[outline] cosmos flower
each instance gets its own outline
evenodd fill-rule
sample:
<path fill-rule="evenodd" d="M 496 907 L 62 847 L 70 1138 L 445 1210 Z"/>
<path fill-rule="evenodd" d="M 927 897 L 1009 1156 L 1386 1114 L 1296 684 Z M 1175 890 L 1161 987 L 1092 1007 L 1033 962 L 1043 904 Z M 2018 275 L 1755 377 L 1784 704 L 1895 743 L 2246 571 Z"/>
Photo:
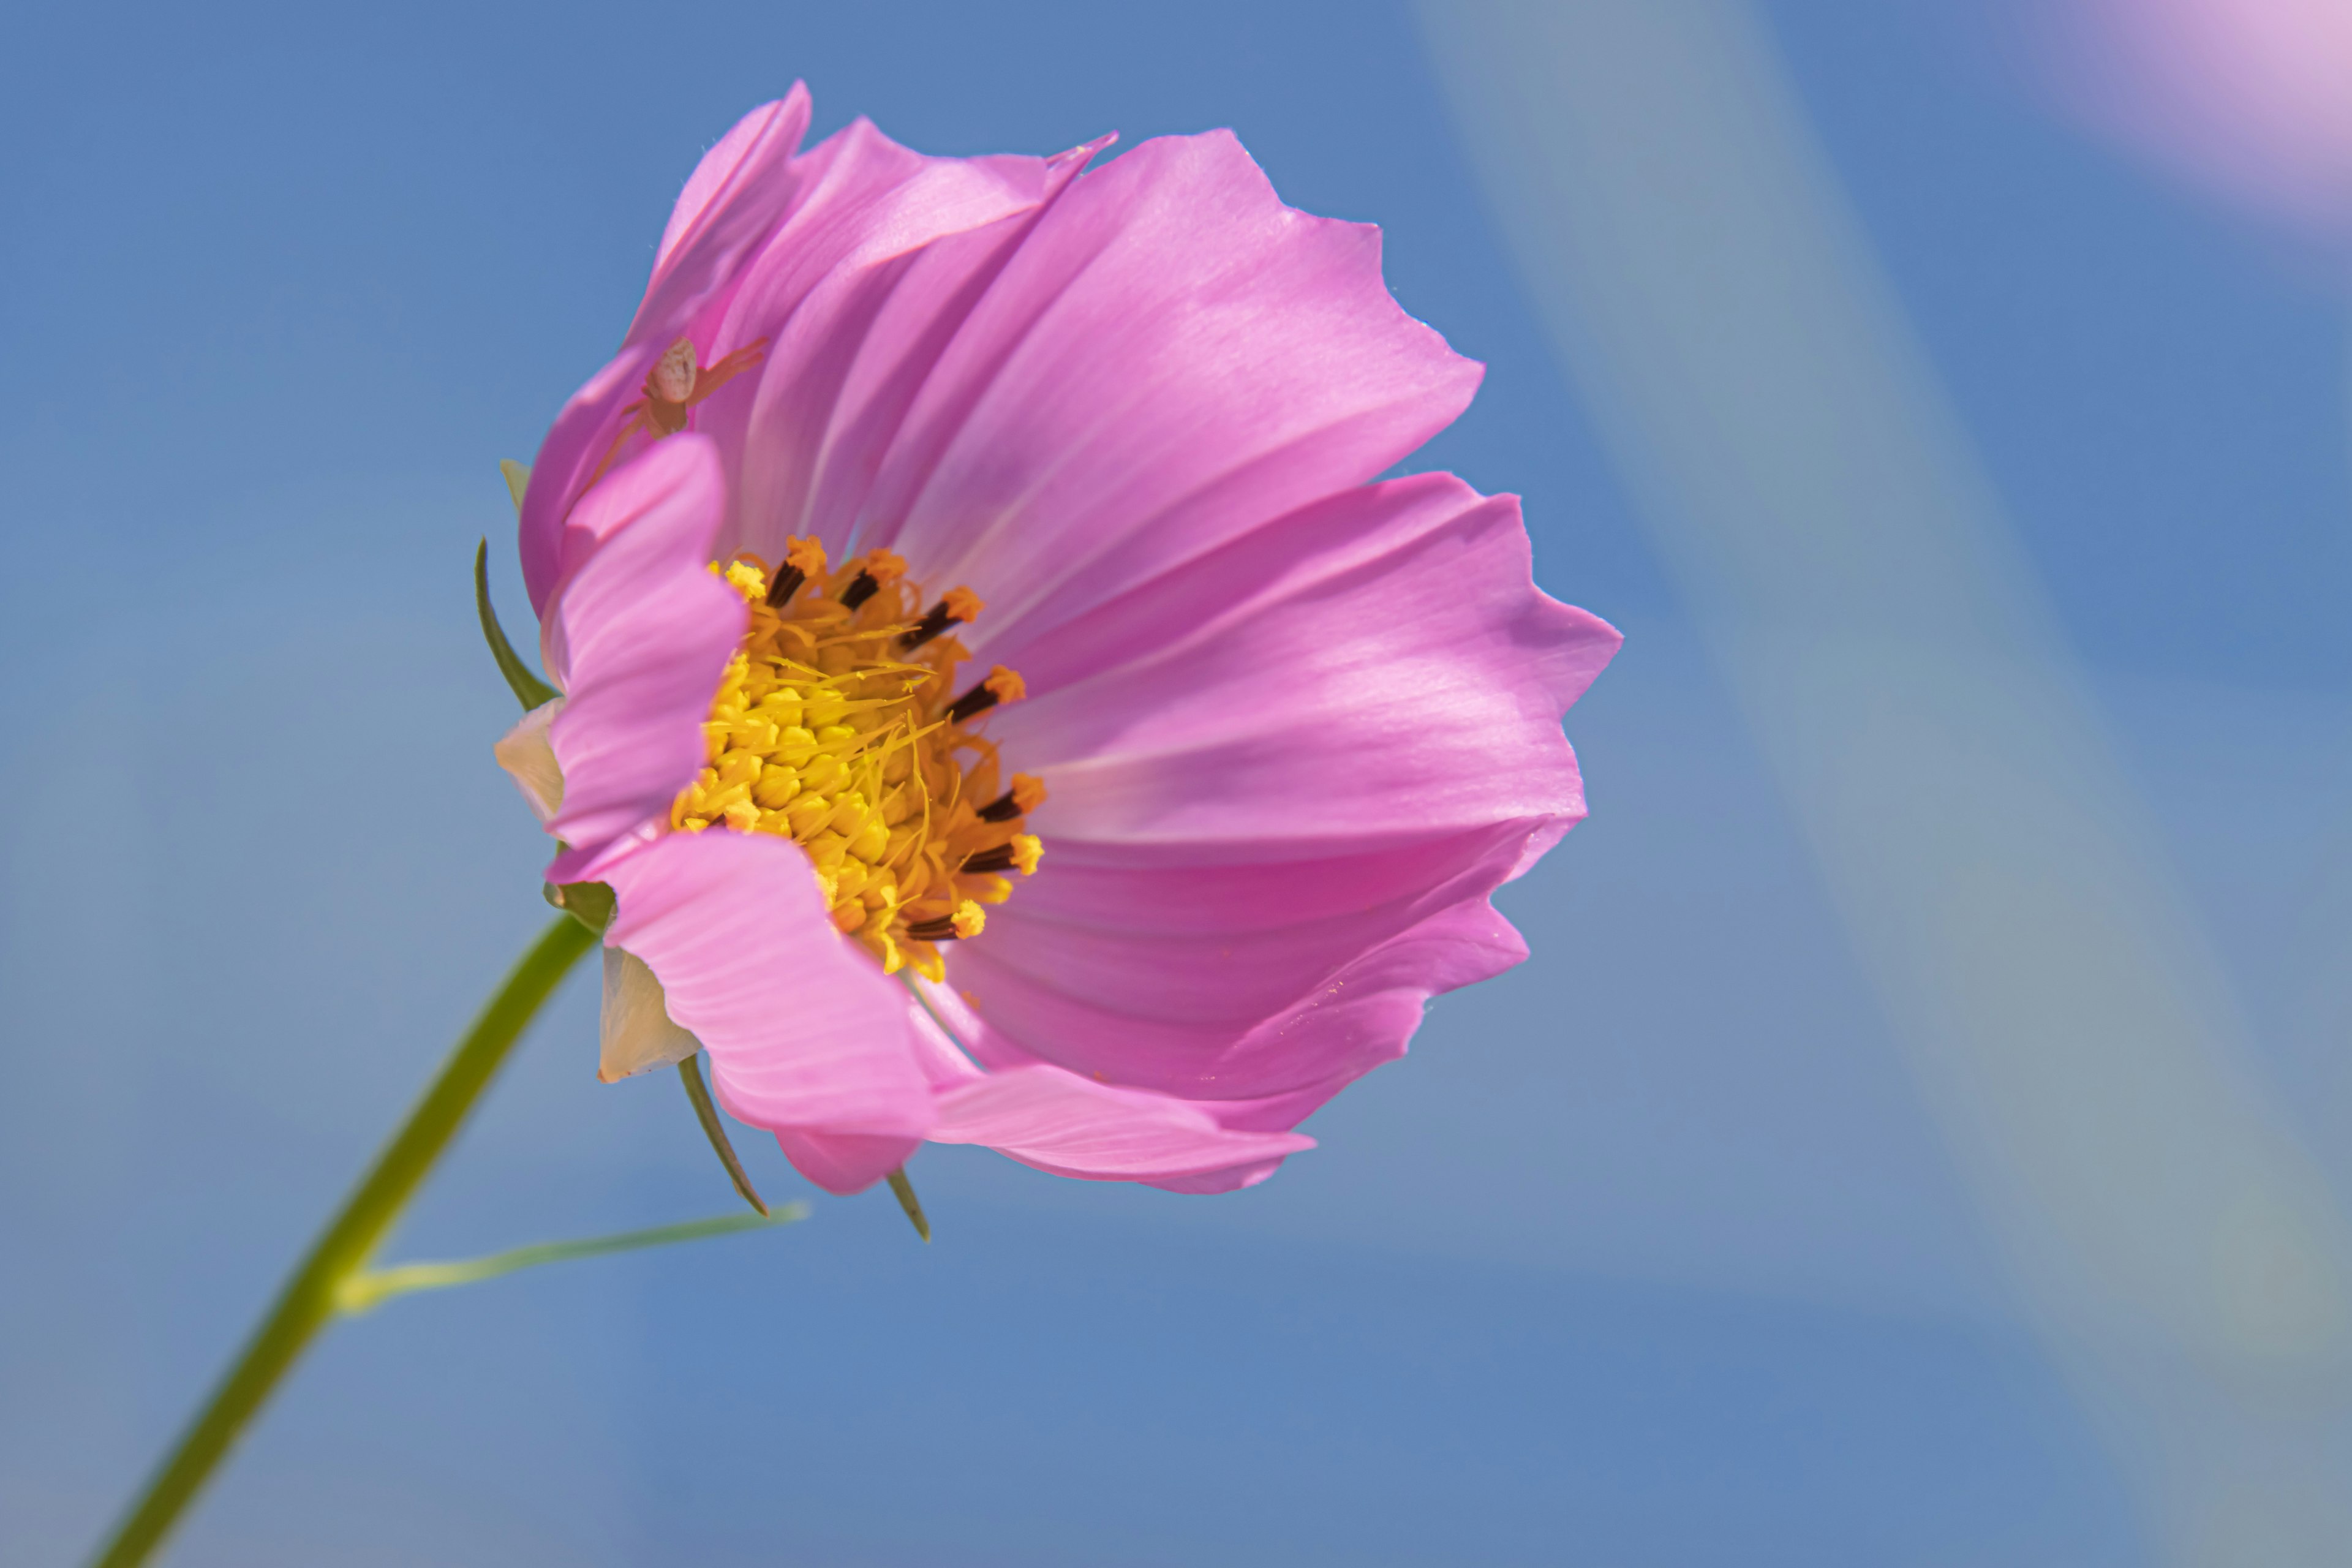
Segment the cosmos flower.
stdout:
<path fill-rule="evenodd" d="M 646 295 L 619 353 L 566 405 L 541 449 L 521 509 L 521 563 L 558 699 L 529 716 L 499 750 L 561 847 L 549 880 L 609 885 L 604 1074 L 617 1078 L 707 1049 L 720 1102 L 830 1191 L 856 1191 L 896 1168 L 922 1141 L 981 1143 L 1053 1173 L 1206 1193 L 1248 1184 L 1312 1142 L 1291 1130 L 1347 1082 L 1402 1053 L 1428 997 L 1519 963 L 1527 950 L 1488 901 L 1583 815 L 1580 776 L 1559 720 L 1618 646 L 1611 627 L 1537 591 L 1517 504 L 1438 473 L 1370 482 L 1463 411 L 1481 374 L 1385 292 L 1376 230 L 1289 210 L 1229 133 L 1157 140 L 1082 174 L 1102 142 L 1055 157 L 924 158 L 859 122 L 803 153 L 809 98 L 801 88 L 741 121 L 695 170 L 662 237 Z"/>

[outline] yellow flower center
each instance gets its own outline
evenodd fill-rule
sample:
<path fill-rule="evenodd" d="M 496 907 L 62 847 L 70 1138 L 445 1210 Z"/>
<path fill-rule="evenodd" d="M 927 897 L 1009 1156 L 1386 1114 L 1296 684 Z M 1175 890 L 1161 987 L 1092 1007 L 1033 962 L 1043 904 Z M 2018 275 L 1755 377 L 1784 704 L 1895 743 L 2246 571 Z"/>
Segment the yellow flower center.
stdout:
<path fill-rule="evenodd" d="M 890 973 L 906 965 L 936 981 L 944 973 L 937 943 L 980 934 L 986 905 L 1003 901 L 1013 889 L 1005 871 L 1033 872 L 1042 848 L 1024 820 L 1046 796 L 1041 783 L 1023 774 L 1001 785 L 996 748 L 971 729 L 991 707 L 1023 697 L 1020 677 L 1002 666 L 959 695 L 954 670 L 969 656 L 950 632 L 983 608 L 968 589 L 953 589 L 927 609 L 897 555 L 877 550 L 828 574 L 821 544 L 795 538 L 773 573 L 759 556 L 739 555 L 721 574 L 747 600 L 750 626 L 724 677 L 705 728 L 709 763 L 673 804 L 672 827 L 694 833 L 714 826 L 787 837 L 808 851 L 836 926 L 866 944 Z"/>

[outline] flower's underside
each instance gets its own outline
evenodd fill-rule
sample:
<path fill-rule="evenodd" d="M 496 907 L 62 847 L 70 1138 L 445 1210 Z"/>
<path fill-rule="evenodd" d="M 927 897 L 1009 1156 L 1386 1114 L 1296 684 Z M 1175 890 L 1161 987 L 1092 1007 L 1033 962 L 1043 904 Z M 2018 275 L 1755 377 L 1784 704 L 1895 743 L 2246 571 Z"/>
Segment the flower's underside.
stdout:
<path fill-rule="evenodd" d="M 968 589 L 957 588 L 928 605 L 895 554 L 877 550 L 828 574 L 821 543 L 794 538 L 775 572 L 759 556 L 739 555 L 723 574 L 746 602 L 749 625 L 704 726 L 708 763 L 671 806 L 670 826 L 691 833 L 716 826 L 787 837 L 807 851 L 835 928 L 857 939 L 893 974 L 905 964 L 936 983 L 945 974 L 937 943 L 981 934 L 986 906 L 1003 902 L 1013 891 L 1007 873 L 1034 870 L 1042 849 L 1024 819 L 1045 797 L 1040 782 L 1021 773 L 1001 781 L 997 749 L 971 728 L 989 710 L 1023 695 L 1019 676 L 1001 667 L 961 693 L 954 677 L 966 653 L 950 629 L 974 619 L 983 605 Z"/>

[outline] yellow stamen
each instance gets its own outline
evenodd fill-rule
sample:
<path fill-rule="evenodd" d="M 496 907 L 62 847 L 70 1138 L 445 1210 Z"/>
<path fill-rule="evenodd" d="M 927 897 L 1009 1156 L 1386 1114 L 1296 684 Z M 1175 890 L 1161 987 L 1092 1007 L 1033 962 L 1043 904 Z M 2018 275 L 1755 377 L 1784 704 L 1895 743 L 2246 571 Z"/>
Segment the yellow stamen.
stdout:
<path fill-rule="evenodd" d="M 942 601 L 950 618 L 961 623 L 969 623 L 976 619 L 984 608 L 984 603 L 968 588 L 960 586 L 950 590 L 943 596 Z"/>
<path fill-rule="evenodd" d="M 1044 785 L 1024 774 L 1002 790 L 996 749 L 976 731 L 983 712 L 952 712 L 962 648 L 950 637 L 935 637 L 909 650 L 902 639 L 929 612 L 896 553 L 875 550 L 827 578 L 824 550 L 814 538 L 793 538 L 779 571 L 799 574 L 818 590 L 788 595 L 781 609 L 766 603 L 772 579 L 762 560 L 745 554 L 713 569 L 746 603 L 750 621 L 704 721 L 708 764 L 674 802 L 674 830 L 772 833 L 804 847 L 835 926 L 865 945 L 889 973 L 905 965 L 937 980 L 944 972 L 938 943 L 977 937 L 986 925 L 982 904 L 1009 897 L 1011 881 L 984 870 L 1034 870 L 1042 847 L 1014 814 L 981 814 L 1044 799 Z M 1019 700 L 1025 689 L 1017 673 L 999 666 L 982 686 L 998 701 Z M 978 615 L 979 598 L 959 588 L 945 602 Z"/>

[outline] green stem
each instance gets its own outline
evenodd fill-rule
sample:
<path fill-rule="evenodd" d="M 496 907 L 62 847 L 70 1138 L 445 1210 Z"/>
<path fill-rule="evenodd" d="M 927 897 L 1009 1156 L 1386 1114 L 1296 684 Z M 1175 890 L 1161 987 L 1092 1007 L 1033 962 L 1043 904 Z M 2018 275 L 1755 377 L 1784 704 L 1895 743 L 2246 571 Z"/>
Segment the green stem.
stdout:
<path fill-rule="evenodd" d="M 445 1063 L 436 1079 L 313 1246 L 233 1365 L 93 1561 L 93 1568 L 132 1568 L 153 1552 L 309 1343 L 337 1312 L 339 1294 L 348 1279 L 362 1269 L 448 1144 L 520 1035 L 571 967 L 597 940 L 583 924 L 567 914 L 557 919 L 519 963 Z"/>

